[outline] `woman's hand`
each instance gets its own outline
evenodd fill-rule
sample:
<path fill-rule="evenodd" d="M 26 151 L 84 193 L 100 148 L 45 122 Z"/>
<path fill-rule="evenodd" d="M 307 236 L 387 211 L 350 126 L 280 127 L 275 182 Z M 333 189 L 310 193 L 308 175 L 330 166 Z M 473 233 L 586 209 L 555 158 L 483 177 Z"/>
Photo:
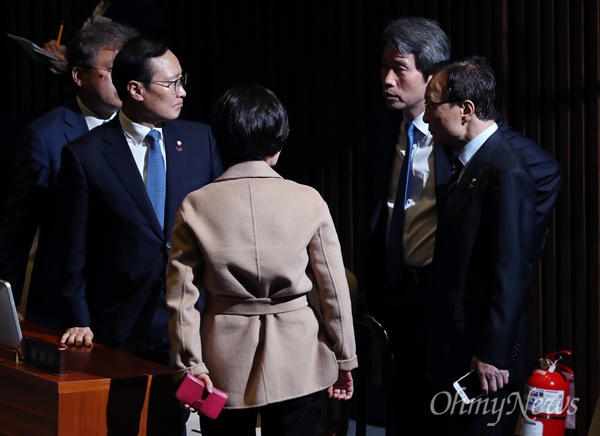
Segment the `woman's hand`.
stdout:
<path fill-rule="evenodd" d="M 205 385 L 205 389 L 210 393 L 212 393 L 213 388 L 213 384 L 207 373 L 196 376 L 195 377 L 203 381 Z M 181 402 L 180 401 L 181 406 L 186 409 L 193 413 L 197 412 L 197 409 L 196 409 L 185 403 Z"/>
<path fill-rule="evenodd" d="M 340 400 L 350 400 L 353 395 L 353 380 L 351 371 L 339 371 L 338 378 L 334 385 L 328 388 L 328 397 Z"/>

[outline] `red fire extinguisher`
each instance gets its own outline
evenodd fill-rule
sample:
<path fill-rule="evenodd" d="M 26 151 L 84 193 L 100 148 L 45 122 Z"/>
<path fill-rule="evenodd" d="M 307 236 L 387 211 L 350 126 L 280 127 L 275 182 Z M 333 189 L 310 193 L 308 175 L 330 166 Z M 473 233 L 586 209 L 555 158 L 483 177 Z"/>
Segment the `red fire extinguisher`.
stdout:
<path fill-rule="evenodd" d="M 523 396 L 524 410 L 518 425 L 516 433 L 522 436 L 564 436 L 568 417 L 570 423 L 569 428 L 574 428 L 572 416 L 577 407 L 572 407 L 574 398 L 574 379 L 572 369 L 561 361 L 564 357 L 573 354 L 568 349 L 550 353 L 540 360 L 540 365 L 527 380 Z"/>

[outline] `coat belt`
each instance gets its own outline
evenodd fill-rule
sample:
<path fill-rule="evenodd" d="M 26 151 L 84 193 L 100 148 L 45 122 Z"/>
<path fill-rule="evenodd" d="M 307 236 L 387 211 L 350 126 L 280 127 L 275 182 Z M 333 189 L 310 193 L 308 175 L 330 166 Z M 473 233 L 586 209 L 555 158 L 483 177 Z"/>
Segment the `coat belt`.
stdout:
<path fill-rule="evenodd" d="M 205 310 L 210 312 L 223 314 L 246 315 L 267 315 L 276 314 L 293 311 L 308 306 L 308 301 L 306 295 L 302 295 L 282 298 L 260 298 L 244 299 L 206 294 Z"/>

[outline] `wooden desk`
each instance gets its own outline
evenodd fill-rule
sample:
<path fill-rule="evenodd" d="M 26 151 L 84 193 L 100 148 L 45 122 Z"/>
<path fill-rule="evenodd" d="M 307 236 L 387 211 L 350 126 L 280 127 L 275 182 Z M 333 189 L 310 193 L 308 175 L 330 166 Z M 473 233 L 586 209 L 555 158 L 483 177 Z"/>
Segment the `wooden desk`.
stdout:
<path fill-rule="evenodd" d="M 169 435 L 181 420 L 181 410 L 174 396 L 175 387 L 168 367 L 96 344 L 90 348 L 69 347 L 67 351 L 66 360 L 67 374 L 60 377 L 10 359 L 0 358 L 0 435 L 52 435 L 69 436 L 118 434 L 116 435 Z M 22 322 L 23 335 L 57 343 L 59 337 L 57 333 L 26 322 Z"/>

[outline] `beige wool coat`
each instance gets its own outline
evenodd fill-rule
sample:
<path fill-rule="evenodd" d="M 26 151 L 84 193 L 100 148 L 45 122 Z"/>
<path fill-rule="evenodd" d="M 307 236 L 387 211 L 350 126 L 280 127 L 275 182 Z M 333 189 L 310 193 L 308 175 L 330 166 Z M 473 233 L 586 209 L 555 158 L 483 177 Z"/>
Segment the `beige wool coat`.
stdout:
<path fill-rule="evenodd" d="M 171 338 L 177 375 L 209 373 L 214 385 L 230 394 L 225 408 L 235 409 L 260 406 L 295 398 L 326 389 L 336 381 L 339 370 L 351 370 L 358 367 L 350 297 L 339 241 L 327 204 L 313 188 L 284 179 L 262 160 L 232 165 L 219 179 L 185 197 L 176 218 L 168 267 L 167 298 Z M 307 295 L 315 286 L 317 291 L 322 319 L 308 303 Z M 205 307 L 201 314 L 196 308 L 201 289 L 206 291 Z"/>

